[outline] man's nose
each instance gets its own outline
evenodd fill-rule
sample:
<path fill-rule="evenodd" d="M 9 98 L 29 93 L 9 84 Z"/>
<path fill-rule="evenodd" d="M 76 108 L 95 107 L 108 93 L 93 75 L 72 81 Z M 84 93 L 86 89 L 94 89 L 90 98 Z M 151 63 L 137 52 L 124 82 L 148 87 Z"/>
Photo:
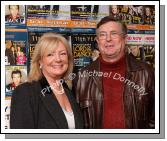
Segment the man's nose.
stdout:
<path fill-rule="evenodd" d="M 111 33 L 107 34 L 106 39 L 108 41 L 110 41 L 112 39 L 110 34 Z"/>

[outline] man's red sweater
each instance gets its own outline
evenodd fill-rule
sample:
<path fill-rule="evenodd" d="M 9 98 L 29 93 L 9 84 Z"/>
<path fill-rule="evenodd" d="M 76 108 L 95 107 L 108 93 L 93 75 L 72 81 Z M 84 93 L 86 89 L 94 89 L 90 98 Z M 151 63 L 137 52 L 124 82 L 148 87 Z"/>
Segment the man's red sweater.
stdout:
<path fill-rule="evenodd" d="M 118 128 L 120 129 L 125 128 L 124 110 L 123 103 L 123 102 L 124 82 L 121 82 L 118 78 L 120 76 L 125 78 L 125 74 L 126 62 L 125 57 L 123 57 L 117 61 L 113 63 L 110 63 L 103 60 L 101 56 L 100 59 L 100 71 L 104 73 L 105 72 L 109 73 L 107 74 L 111 74 L 110 76 L 106 77 L 103 76 L 102 80 L 103 82 L 103 128 L 113 129 Z M 117 77 L 118 80 L 116 80 Z"/>

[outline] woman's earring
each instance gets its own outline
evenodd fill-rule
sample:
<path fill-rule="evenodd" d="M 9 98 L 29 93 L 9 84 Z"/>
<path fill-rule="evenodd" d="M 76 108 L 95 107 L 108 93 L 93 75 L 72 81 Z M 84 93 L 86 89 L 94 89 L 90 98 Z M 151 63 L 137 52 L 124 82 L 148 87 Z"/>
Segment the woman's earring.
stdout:
<path fill-rule="evenodd" d="M 40 65 L 40 69 L 42 69 L 42 65 Z"/>

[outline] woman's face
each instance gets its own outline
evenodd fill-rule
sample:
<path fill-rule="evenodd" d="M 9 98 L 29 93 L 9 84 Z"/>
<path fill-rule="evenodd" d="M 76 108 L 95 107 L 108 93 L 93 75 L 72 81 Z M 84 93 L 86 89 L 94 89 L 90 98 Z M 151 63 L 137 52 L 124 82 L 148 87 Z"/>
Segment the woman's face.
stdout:
<path fill-rule="evenodd" d="M 16 19 L 19 12 L 18 6 L 16 5 L 11 5 L 10 7 L 10 11 L 13 18 L 14 19 Z"/>
<path fill-rule="evenodd" d="M 117 6 L 118 5 L 112 5 L 112 12 L 113 14 L 117 14 L 118 11 Z"/>
<path fill-rule="evenodd" d="M 41 62 L 39 62 L 42 67 L 42 71 L 45 77 L 48 78 L 48 77 L 54 79 L 61 79 L 67 70 L 68 68 L 68 55 L 66 47 L 60 42 L 59 42 L 53 50 L 49 52 L 50 51 L 46 51 L 43 57 L 40 61 Z"/>
<path fill-rule="evenodd" d="M 20 51 L 20 47 L 17 47 L 17 51 Z"/>
<path fill-rule="evenodd" d="M 145 10 L 146 10 L 146 16 L 150 16 L 151 14 L 150 8 L 147 7 Z"/>

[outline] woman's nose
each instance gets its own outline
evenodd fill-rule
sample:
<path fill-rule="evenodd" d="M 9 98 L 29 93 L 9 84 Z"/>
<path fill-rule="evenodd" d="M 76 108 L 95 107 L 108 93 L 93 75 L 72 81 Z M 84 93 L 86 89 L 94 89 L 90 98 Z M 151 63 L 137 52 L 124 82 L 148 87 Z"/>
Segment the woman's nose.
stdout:
<path fill-rule="evenodd" d="M 55 61 L 59 62 L 60 61 L 61 61 L 60 55 L 59 54 L 55 54 Z"/>

